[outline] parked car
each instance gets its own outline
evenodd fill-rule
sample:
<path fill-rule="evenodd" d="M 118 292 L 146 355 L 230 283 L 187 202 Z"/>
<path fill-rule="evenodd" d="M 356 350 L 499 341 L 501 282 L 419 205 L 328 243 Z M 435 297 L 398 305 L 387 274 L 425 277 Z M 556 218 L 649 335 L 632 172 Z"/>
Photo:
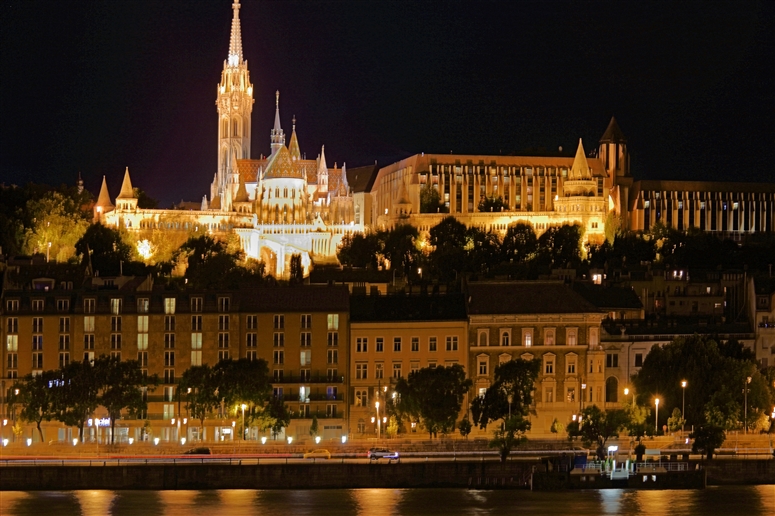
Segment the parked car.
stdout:
<path fill-rule="evenodd" d="M 392 463 L 393 461 L 400 462 L 399 453 L 396 451 L 391 451 L 385 448 L 371 448 L 368 453 L 369 461 L 377 461 L 382 458 L 387 459 L 389 463 Z"/>
<path fill-rule="evenodd" d="M 307 452 L 303 454 L 303 459 L 330 459 L 331 455 L 329 451 L 325 449 L 318 449 L 312 450 Z"/>
<path fill-rule="evenodd" d="M 188 450 L 184 452 L 184 455 L 209 455 L 212 453 L 210 448 L 204 447 L 197 447 Z"/>

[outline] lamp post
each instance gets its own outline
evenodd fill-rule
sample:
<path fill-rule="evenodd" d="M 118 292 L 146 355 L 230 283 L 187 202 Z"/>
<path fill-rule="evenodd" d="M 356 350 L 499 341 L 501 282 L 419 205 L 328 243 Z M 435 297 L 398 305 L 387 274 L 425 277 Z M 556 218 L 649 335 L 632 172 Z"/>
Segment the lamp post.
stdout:
<path fill-rule="evenodd" d="M 580 408 L 579 412 L 581 413 L 583 410 L 584 395 L 586 387 L 587 387 L 586 383 L 582 383 L 581 385 L 581 389 L 579 403 Z"/>
<path fill-rule="evenodd" d="M 632 390 L 632 394 L 631 403 L 634 409 L 635 403 L 635 393 L 633 388 Z M 631 389 L 626 387 L 624 390 L 624 395 L 626 396 L 630 395 L 630 393 Z"/>
<path fill-rule="evenodd" d="M 378 439 L 379 441 L 381 434 L 381 421 L 379 415 L 379 408 L 380 404 L 378 400 L 375 403 L 377 421 Z"/>
<path fill-rule="evenodd" d="M 182 416 L 181 415 L 181 397 L 180 393 L 181 389 L 179 383 L 176 390 L 178 410 L 177 411 L 176 432 L 177 430 L 176 439 L 178 441 L 180 441 L 181 425 Z"/>
<path fill-rule="evenodd" d="M 747 398 L 748 384 L 750 384 L 752 380 L 752 377 L 748 376 L 746 379 L 746 383 L 744 387 L 745 406 L 744 413 L 744 433 L 747 434 Z"/>
<path fill-rule="evenodd" d="M 682 394 L 682 417 L 683 421 L 681 433 L 683 434 L 684 433 L 686 417 L 685 412 L 685 390 L 687 385 L 687 381 L 683 380 L 682 382 L 681 380 Z"/>
<path fill-rule="evenodd" d="M 245 403 L 241 404 L 242 418 L 242 436 L 241 440 L 245 441 L 245 410 L 247 406 Z"/>
<path fill-rule="evenodd" d="M 655 408 L 656 406 L 655 415 L 655 437 L 658 433 L 658 410 L 660 401 L 658 397 L 655 400 Z"/>

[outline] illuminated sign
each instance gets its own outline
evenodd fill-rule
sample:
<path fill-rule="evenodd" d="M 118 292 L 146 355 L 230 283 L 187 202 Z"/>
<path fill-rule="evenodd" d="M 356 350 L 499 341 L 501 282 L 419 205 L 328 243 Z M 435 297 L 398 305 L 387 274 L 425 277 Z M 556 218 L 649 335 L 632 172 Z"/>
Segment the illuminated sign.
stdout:
<path fill-rule="evenodd" d="M 90 427 L 94 426 L 99 427 L 106 427 L 110 426 L 111 422 L 110 418 L 97 418 L 93 419 L 89 418 L 86 424 Z"/>

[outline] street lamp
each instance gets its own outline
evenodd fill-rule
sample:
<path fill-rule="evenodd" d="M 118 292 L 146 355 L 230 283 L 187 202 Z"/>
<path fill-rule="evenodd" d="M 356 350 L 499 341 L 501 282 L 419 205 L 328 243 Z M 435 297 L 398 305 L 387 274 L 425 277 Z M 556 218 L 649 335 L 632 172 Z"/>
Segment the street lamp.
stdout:
<path fill-rule="evenodd" d="M 245 410 L 247 406 L 245 403 L 241 404 L 242 416 L 242 439 L 244 442 L 245 438 Z"/>
<path fill-rule="evenodd" d="M 376 412 L 377 416 L 376 417 L 377 421 L 378 439 L 379 441 L 381 434 L 381 421 L 379 415 L 379 408 L 380 404 L 378 400 L 375 403 Z"/>
<path fill-rule="evenodd" d="M 580 412 L 584 411 L 583 410 L 583 404 L 585 393 L 585 392 L 587 385 L 586 383 L 582 383 L 581 386 L 580 398 L 579 402 L 580 408 Z"/>
<path fill-rule="evenodd" d="M 687 385 L 687 381 L 683 380 L 682 382 L 681 380 L 682 394 L 682 417 L 683 421 L 682 428 L 682 436 L 685 428 L 686 415 L 685 414 L 685 389 Z"/>
<path fill-rule="evenodd" d="M 658 435 L 658 410 L 660 401 L 658 397 L 655 400 L 655 408 L 656 406 L 655 415 L 655 435 Z"/>
<path fill-rule="evenodd" d="M 746 380 L 746 383 L 744 391 L 745 401 L 744 422 L 744 433 L 747 434 L 747 400 L 748 384 L 750 384 L 752 380 L 752 377 L 748 376 Z"/>
<path fill-rule="evenodd" d="M 633 409 L 635 405 L 635 394 L 634 389 L 631 390 L 631 389 L 627 387 L 625 387 L 624 391 L 624 395 L 626 396 L 630 395 L 630 393 L 632 390 L 632 400 L 631 398 Z"/>

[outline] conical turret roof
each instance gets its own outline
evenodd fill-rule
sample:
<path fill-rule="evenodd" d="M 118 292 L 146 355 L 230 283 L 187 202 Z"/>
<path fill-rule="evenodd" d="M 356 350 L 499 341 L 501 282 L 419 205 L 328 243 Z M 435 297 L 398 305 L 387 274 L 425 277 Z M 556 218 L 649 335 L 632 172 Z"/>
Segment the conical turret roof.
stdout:
<path fill-rule="evenodd" d="M 567 178 L 570 180 L 591 179 L 590 167 L 587 161 L 581 138 L 579 139 L 579 143 L 572 167 Z"/>
<path fill-rule="evenodd" d="M 615 119 L 615 117 L 612 117 L 606 130 L 600 140 L 600 143 L 623 143 L 627 141 L 623 133 Z"/>
<path fill-rule="evenodd" d="M 128 167 L 126 167 L 125 174 L 123 180 L 122 187 L 117 199 L 131 199 L 135 198 L 135 196 L 130 177 Z"/>
<path fill-rule="evenodd" d="M 96 206 L 104 208 L 114 208 L 114 206 L 111 202 L 107 186 L 105 177 L 104 175 L 97 202 Z"/>
<path fill-rule="evenodd" d="M 247 192 L 244 180 L 241 173 L 239 176 L 239 186 L 234 199 L 234 203 L 249 202 L 249 196 Z"/>
<path fill-rule="evenodd" d="M 296 158 L 295 159 L 300 161 L 301 157 L 300 149 L 297 137 L 295 128 L 296 122 L 295 115 L 293 121 L 293 126 L 292 133 L 289 145 L 289 150 L 292 158 Z"/>

